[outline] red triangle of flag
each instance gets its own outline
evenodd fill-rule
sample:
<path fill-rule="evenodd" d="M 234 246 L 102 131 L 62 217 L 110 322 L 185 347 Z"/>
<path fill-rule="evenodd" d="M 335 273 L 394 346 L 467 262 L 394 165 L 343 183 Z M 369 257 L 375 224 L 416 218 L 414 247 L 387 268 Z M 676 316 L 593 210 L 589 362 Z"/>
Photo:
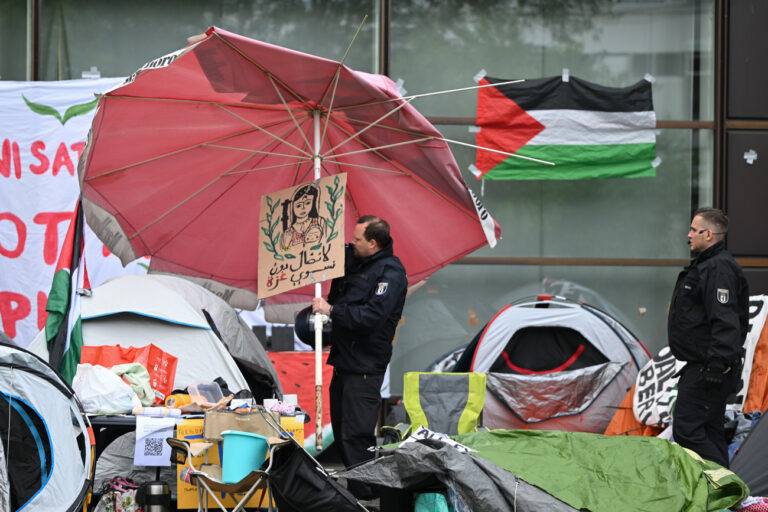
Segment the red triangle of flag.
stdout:
<path fill-rule="evenodd" d="M 481 147 L 512 153 L 517 151 L 546 128 L 540 122 L 531 116 L 515 102 L 502 93 L 495 87 L 486 87 L 478 90 L 477 125 L 481 127 L 476 137 L 476 144 Z M 503 161 L 507 159 L 507 155 L 478 149 L 476 167 L 484 174 Z M 489 85 L 487 79 L 482 79 L 479 85 Z"/>

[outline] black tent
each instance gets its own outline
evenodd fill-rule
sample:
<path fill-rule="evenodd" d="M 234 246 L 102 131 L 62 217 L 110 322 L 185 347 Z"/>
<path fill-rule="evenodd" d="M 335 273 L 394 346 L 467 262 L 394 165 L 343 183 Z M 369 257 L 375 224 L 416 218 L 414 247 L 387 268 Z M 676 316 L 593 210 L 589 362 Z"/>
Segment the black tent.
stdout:
<path fill-rule="evenodd" d="M 740 477 L 749 487 L 751 496 L 768 496 L 768 471 L 766 471 L 766 459 L 768 459 L 768 421 L 765 414 L 767 409 L 763 414 L 758 422 L 752 429 L 733 458 L 730 463 L 730 469 Z"/>

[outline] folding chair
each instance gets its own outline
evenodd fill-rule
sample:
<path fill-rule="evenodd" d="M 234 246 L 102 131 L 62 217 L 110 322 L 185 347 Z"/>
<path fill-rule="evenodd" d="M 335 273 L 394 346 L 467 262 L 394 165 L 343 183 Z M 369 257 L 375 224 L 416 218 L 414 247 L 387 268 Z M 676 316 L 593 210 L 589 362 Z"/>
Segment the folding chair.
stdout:
<path fill-rule="evenodd" d="M 261 491 L 260 509 L 265 498 L 267 499 L 269 512 L 273 511 L 269 474 L 274 462 L 276 450 L 291 443 L 291 440 L 278 437 L 285 432 L 274 420 L 269 414 L 262 414 L 264 421 L 275 431 L 275 437 L 267 437 L 269 455 L 265 468 L 251 471 L 238 482 L 228 483 L 222 481 L 222 466 L 217 464 L 202 464 L 198 467 L 194 466 L 192 460 L 216 444 L 209 442 L 201 442 L 191 443 L 185 440 L 176 438 L 166 438 L 167 443 L 172 447 L 171 462 L 185 466 L 182 475 L 186 474 L 186 480 L 195 485 L 198 495 L 198 512 L 209 512 L 209 498 L 213 499 L 222 512 L 242 512 L 254 493 Z M 218 496 L 222 494 L 230 495 L 237 504 L 230 511 Z"/>
<path fill-rule="evenodd" d="M 251 472 L 236 483 L 225 483 L 221 481 L 221 466 L 208 464 L 195 468 L 191 461 L 214 444 L 206 442 L 194 443 L 175 438 L 168 438 L 167 442 L 172 448 L 171 461 L 186 466 L 189 482 L 196 486 L 198 494 L 198 512 L 208 512 L 208 497 L 212 498 L 223 512 L 228 510 L 216 494 L 224 493 L 233 496 L 242 496 L 230 512 L 242 512 L 255 492 L 262 491 L 262 502 L 267 495 L 269 512 L 273 511 L 272 498 L 280 512 L 306 512 L 332 510 L 336 512 L 368 511 L 350 493 L 333 480 L 320 464 L 269 414 L 265 414 L 258 410 L 265 421 L 279 437 L 268 437 L 269 453 L 265 468 Z"/>
<path fill-rule="evenodd" d="M 481 423 L 481 417 L 486 391 L 486 375 L 482 373 L 407 372 L 404 376 L 404 385 L 403 402 L 411 423 L 409 433 L 420 426 L 449 435 L 456 435 L 476 430 Z"/>

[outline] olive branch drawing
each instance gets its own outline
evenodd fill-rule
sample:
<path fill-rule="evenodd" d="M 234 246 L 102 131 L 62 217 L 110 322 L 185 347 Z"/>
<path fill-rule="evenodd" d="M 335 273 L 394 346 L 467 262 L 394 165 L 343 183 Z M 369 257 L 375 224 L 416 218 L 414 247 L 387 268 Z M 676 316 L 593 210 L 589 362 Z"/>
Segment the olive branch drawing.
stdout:
<path fill-rule="evenodd" d="M 263 242 L 267 250 L 272 253 L 275 260 L 279 260 L 281 261 L 285 259 L 284 255 L 278 253 L 277 246 L 280 232 L 276 233 L 276 228 L 281 219 L 280 215 L 273 221 L 275 210 L 281 205 L 281 200 L 279 199 L 275 202 L 273 202 L 271 197 L 267 196 L 266 199 L 268 210 L 266 217 L 268 227 L 261 226 L 261 230 L 266 236 L 268 240 Z M 290 254 L 286 254 L 287 257 L 293 258 L 296 257 Z"/>
<path fill-rule="evenodd" d="M 338 236 L 338 232 L 336 229 L 337 220 L 341 217 L 343 210 L 343 205 L 339 204 L 337 208 L 337 203 L 344 193 L 344 187 L 339 185 L 340 181 L 338 174 L 334 180 L 334 187 L 327 185 L 326 188 L 330 197 L 330 201 L 325 201 L 325 204 L 330 216 L 326 221 L 330 231 L 327 241 L 329 242 Z"/>
<path fill-rule="evenodd" d="M 49 115 L 55 117 L 63 126 L 67 121 L 73 117 L 86 114 L 95 108 L 98 103 L 98 98 L 86 103 L 70 106 L 65 112 L 63 118 L 61 115 L 55 108 L 47 105 L 32 102 L 29 100 L 22 94 L 22 98 L 30 109 L 34 112 L 41 115 Z"/>

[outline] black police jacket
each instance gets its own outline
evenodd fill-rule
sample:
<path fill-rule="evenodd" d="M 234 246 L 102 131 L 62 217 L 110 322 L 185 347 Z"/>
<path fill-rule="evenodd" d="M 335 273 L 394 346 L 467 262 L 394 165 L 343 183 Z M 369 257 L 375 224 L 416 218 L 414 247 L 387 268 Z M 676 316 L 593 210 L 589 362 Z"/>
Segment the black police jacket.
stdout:
<path fill-rule="evenodd" d="M 328 302 L 332 305 L 330 338 L 331 346 L 328 362 L 340 371 L 362 374 L 384 374 L 392 353 L 392 341 L 403 310 L 407 288 L 407 277 L 403 265 L 393 253 L 392 240 L 377 253 L 362 259 L 355 258 L 351 246 L 346 247 L 345 275 L 332 281 Z"/>
<path fill-rule="evenodd" d="M 698 254 L 684 270 L 679 274 L 671 302 L 668 320 L 668 338 L 670 350 L 677 359 L 687 362 L 705 364 L 718 360 L 726 366 L 742 357 L 743 345 L 748 329 L 748 312 L 749 294 L 747 282 L 740 267 L 720 241 Z"/>

